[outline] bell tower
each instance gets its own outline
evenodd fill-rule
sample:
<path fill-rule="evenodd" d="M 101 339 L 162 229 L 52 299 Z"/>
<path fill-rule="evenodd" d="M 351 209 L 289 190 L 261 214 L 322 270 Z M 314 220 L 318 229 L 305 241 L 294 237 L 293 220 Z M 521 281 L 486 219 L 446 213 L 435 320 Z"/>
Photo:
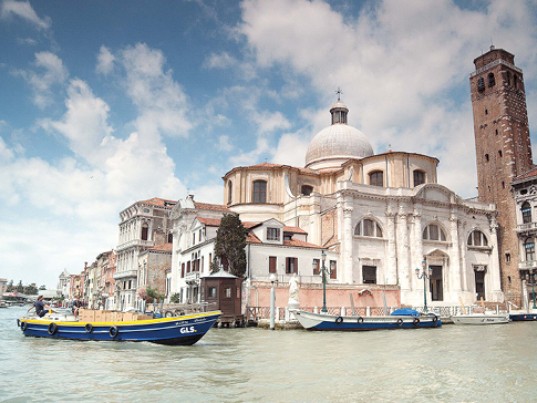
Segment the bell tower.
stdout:
<path fill-rule="evenodd" d="M 528 171 L 533 167 L 524 83 L 522 70 L 514 65 L 514 55 L 502 49 L 496 49 L 492 45 L 490 50 L 474 60 L 475 70 L 470 76 L 471 96 L 473 112 L 478 184 L 478 198 L 480 202 L 495 203 L 497 208 L 498 236 L 502 288 L 507 300 L 520 301 L 521 293 L 518 266 L 519 258 L 515 199 L 511 191 L 511 184 L 515 177 Z"/>

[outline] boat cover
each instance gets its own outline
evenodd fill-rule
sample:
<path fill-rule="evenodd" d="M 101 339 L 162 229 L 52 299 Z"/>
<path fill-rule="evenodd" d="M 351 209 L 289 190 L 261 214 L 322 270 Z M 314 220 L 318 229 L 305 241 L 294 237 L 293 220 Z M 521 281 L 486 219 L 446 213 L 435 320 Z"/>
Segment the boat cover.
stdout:
<path fill-rule="evenodd" d="M 420 313 L 417 311 L 413 309 L 409 308 L 401 308 L 396 310 L 395 310 L 390 314 L 393 316 L 409 316 L 416 317 L 420 316 Z"/>

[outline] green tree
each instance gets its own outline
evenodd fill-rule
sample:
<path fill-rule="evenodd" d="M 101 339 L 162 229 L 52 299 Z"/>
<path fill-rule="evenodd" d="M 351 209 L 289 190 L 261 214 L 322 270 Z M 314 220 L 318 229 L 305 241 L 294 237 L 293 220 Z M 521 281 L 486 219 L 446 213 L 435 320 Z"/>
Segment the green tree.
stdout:
<path fill-rule="evenodd" d="M 179 293 L 175 293 L 171 295 L 170 300 L 171 303 L 180 303 L 180 295 Z"/>
<path fill-rule="evenodd" d="M 38 293 L 38 290 L 35 283 L 33 283 L 25 287 L 24 288 L 24 293 L 28 295 L 34 295 Z"/>
<path fill-rule="evenodd" d="M 20 280 L 19 283 L 16 288 L 16 291 L 22 293 L 24 292 L 24 287 L 22 283 L 22 280 Z"/>
<path fill-rule="evenodd" d="M 7 286 L 6 291 L 9 292 L 13 292 L 14 290 L 13 280 L 10 280 Z"/>
<path fill-rule="evenodd" d="M 45 285 L 41 285 L 39 288 L 39 290 L 46 290 L 47 289 Z"/>
<path fill-rule="evenodd" d="M 215 245 L 215 257 L 218 257 L 224 266 L 227 267 L 230 273 L 238 277 L 243 277 L 246 271 L 246 255 L 245 251 L 246 243 L 246 238 L 248 230 L 244 228 L 240 219 L 237 214 L 224 214 L 221 220 L 220 226 L 218 230 Z"/>

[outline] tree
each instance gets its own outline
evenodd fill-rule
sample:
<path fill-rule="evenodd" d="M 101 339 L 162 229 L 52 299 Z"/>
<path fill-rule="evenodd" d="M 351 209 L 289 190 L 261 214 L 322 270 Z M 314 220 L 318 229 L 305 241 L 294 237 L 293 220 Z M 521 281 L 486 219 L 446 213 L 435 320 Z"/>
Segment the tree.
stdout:
<path fill-rule="evenodd" d="M 22 280 L 20 280 L 19 283 L 16 288 L 16 291 L 22 293 L 24 292 L 24 287 L 22 283 Z"/>
<path fill-rule="evenodd" d="M 46 290 L 47 289 L 45 285 L 41 285 L 39 288 L 39 290 Z"/>
<path fill-rule="evenodd" d="M 13 280 L 9 280 L 11 281 L 8 283 L 6 291 L 9 292 L 13 292 L 14 290 Z"/>
<path fill-rule="evenodd" d="M 244 227 L 238 215 L 232 214 L 224 214 L 221 220 L 216 239 L 215 246 L 215 257 L 218 257 L 224 266 L 227 267 L 230 273 L 238 277 L 243 277 L 246 271 L 246 254 L 245 252 L 247 231 Z"/>

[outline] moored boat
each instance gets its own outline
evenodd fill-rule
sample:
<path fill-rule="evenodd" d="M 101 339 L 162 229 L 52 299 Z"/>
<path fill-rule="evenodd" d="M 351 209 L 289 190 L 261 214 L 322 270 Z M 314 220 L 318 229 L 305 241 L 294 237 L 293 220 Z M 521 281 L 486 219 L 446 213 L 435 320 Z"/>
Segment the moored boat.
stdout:
<path fill-rule="evenodd" d="M 300 310 L 292 310 L 293 313 L 300 324 L 307 330 L 330 331 L 358 331 L 407 329 L 428 328 L 436 328 L 442 326 L 442 321 L 436 314 L 430 313 L 422 313 L 412 310 L 407 310 L 400 314 L 396 313 L 389 316 L 346 316 L 332 315 L 321 313 L 316 313 Z"/>
<path fill-rule="evenodd" d="M 537 321 L 537 309 L 532 309 L 530 310 L 511 310 L 509 313 L 509 317 L 511 321 Z"/>
<path fill-rule="evenodd" d="M 452 320 L 454 324 L 463 325 L 481 325 L 504 324 L 509 323 L 510 318 L 508 313 L 474 313 L 470 314 L 460 314 L 451 316 L 451 320 Z"/>
<path fill-rule="evenodd" d="M 25 336 L 86 341 L 125 341 L 140 342 L 144 341 L 161 344 L 172 345 L 192 345 L 202 338 L 215 324 L 221 314 L 220 310 L 188 314 L 181 316 L 161 318 L 147 318 L 137 319 L 131 316 L 132 320 L 90 321 L 84 321 L 67 312 L 52 312 L 41 318 L 22 317 L 16 321 Z"/>

